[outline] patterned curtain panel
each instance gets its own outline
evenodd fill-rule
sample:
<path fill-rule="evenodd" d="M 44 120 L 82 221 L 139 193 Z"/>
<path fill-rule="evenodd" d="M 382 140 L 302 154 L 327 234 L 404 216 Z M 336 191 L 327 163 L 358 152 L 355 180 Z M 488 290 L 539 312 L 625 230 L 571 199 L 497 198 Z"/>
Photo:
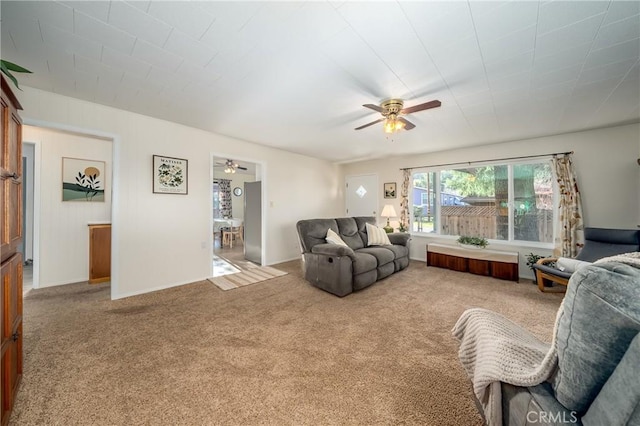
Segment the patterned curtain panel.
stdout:
<path fill-rule="evenodd" d="M 409 208 L 408 201 L 409 189 L 411 174 L 411 170 L 405 169 L 403 172 L 403 180 L 401 188 L 401 204 L 400 223 L 407 231 L 409 224 Z"/>
<path fill-rule="evenodd" d="M 223 218 L 231 218 L 232 216 L 231 186 L 231 180 L 227 179 L 219 179 L 219 191 L 220 209 L 220 213 Z"/>
<path fill-rule="evenodd" d="M 556 234 L 554 238 L 554 256 L 575 257 L 584 245 L 584 227 L 580 192 L 579 191 L 574 168 L 572 163 L 570 154 L 566 154 L 562 156 L 554 156 L 552 162 L 559 190 L 559 207 L 556 230 Z"/>

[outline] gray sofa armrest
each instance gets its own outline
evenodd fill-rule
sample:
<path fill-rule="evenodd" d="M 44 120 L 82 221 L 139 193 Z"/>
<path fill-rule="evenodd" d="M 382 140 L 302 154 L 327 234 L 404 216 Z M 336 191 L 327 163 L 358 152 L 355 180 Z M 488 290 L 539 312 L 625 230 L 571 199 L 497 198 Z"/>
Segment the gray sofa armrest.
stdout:
<path fill-rule="evenodd" d="M 403 246 L 407 246 L 407 245 L 410 240 L 410 234 L 408 233 L 390 233 L 392 234 L 388 234 L 389 239 L 392 244 L 402 245 Z"/>
<path fill-rule="evenodd" d="M 355 259 L 355 255 L 353 250 L 351 248 L 339 245 L 326 243 L 324 244 L 318 244 L 312 247 L 311 253 L 315 254 L 319 254 L 331 256 L 348 256 Z"/>
<path fill-rule="evenodd" d="M 318 244 L 312 248 L 312 253 L 303 253 L 303 270 L 305 279 L 317 287 L 335 295 L 341 297 L 353 292 L 353 267 L 355 260 L 355 253 L 351 248 L 332 244 Z"/>

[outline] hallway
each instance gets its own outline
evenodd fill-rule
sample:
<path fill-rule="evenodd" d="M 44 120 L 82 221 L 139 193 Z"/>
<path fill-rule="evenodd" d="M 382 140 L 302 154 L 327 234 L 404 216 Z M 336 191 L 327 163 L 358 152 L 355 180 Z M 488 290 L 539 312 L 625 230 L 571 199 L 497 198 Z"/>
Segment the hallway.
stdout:
<path fill-rule="evenodd" d="M 252 262 L 245 259 L 244 252 L 244 245 L 242 241 L 236 240 L 233 245 L 233 248 L 221 246 L 220 232 L 215 234 L 214 241 L 213 272 L 213 276 L 220 276 L 239 272 L 260 266 Z"/>

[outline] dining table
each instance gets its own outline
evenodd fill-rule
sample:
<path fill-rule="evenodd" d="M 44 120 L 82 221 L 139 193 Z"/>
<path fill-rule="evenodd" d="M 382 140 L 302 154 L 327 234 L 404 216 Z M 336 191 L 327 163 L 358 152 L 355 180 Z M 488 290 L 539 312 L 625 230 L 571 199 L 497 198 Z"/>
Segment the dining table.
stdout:
<path fill-rule="evenodd" d="M 218 233 L 220 233 L 220 239 L 222 242 L 222 229 L 229 228 L 241 226 L 243 224 L 243 220 L 239 218 L 214 218 L 214 226 L 213 230 L 214 232 L 214 236 Z"/>

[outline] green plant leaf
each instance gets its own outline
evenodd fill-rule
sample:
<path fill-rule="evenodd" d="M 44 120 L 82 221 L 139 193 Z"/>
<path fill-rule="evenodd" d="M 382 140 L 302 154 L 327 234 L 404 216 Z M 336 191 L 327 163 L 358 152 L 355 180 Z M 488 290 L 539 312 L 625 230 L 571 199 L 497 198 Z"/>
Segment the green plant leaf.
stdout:
<path fill-rule="evenodd" d="M 23 90 L 19 86 L 18 82 L 15 76 L 11 72 L 11 71 L 23 73 L 32 73 L 31 71 L 18 65 L 8 61 L 0 60 L 0 68 L 1 72 L 5 74 L 14 84 L 19 90 Z"/>
<path fill-rule="evenodd" d="M 31 71 L 18 65 L 8 61 L 2 60 L 0 60 L 2 64 L 2 66 L 8 70 L 21 73 L 32 73 Z"/>
<path fill-rule="evenodd" d="M 18 88 L 20 90 L 17 80 L 9 71 L 9 70 L 5 68 L 4 64 L 2 64 L 0 70 L 1 68 L 2 73 L 3 73 L 13 82 L 17 89 Z"/>

